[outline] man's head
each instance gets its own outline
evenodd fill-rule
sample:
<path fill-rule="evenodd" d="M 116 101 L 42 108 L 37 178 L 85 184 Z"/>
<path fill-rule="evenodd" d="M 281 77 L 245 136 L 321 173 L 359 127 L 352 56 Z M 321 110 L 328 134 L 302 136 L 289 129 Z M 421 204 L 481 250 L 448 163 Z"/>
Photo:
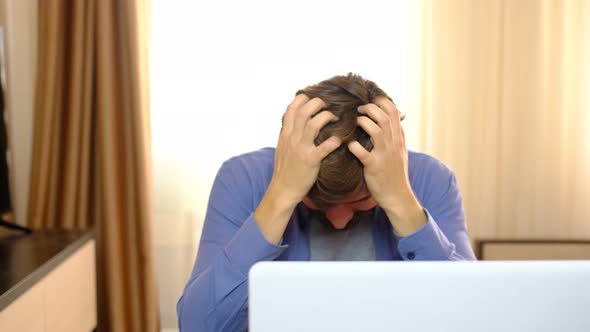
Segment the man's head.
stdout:
<path fill-rule="evenodd" d="M 324 211 L 326 216 L 336 228 L 344 228 L 356 211 L 365 211 L 375 207 L 376 203 L 371 197 L 365 185 L 362 164 L 348 149 L 348 143 L 357 140 L 366 150 L 371 151 L 373 146 L 369 135 L 357 125 L 358 107 L 373 102 L 377 97 L 381 96 L 392 99 L 373 82 L 365 79 L 358 75 L 350 73 L 345 76 L 336 76 L 332 78 L 298 91 L 297 95 L 302 93 L 311 98 L 319 97 L 328 105 L 325 109 L 335 114 L 340 119 L 325 126 L 320 132 L 315 141 L 316 146 L 333 135 L 342 139 L 342 145 L 325 158 L 321 163 L 318 177 L 316 182 L 303 202 L 310 208 Z"/>

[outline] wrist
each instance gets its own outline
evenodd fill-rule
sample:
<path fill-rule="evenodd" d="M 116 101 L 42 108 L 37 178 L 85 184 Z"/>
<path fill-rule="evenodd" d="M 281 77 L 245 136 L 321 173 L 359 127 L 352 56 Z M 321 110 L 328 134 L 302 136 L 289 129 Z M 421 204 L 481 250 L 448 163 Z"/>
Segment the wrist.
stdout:
<path fill-rule="evenodd" d="M 404 237 L 414 233 L 417 231 L 427 223 L 427 219 L 426 214 L 422 206 L 412 192 L 411 194 L 382 207 L 395 230 L 400 236 Z"/>
<path fill-rule="evenodd" d="M 408 191 L 403 193 L 399 193 L 391 199 L 384 203 L 382 207 L 385 212 L 389 215 L 393 215 L 399 218 L 403 219 L 408 215 L 413 214 L 417 210 L 421 210 L 422 206 L 415 196 L 412 191 Z"/>
<path fill-rule="evenodd" d="M 284 190 L 283 191 L 284 185 L 277 184 L 271 181 L 263 198 L 263 200 L 267 201 L 274 206 L 275 209 L 283 211 L 292 211 L 299 203 L 303 199 L 298 199 L 294 197 Z"/>
<path fill-rule="evenodd" d="M 275 191 L 269 186 L 263 198 L 254 212 L 254 218 L 265 238 L 270 242 L 276 244 L 280 242 L 289 220 L 296 206 L 283 198 L 281 194 Z"/>

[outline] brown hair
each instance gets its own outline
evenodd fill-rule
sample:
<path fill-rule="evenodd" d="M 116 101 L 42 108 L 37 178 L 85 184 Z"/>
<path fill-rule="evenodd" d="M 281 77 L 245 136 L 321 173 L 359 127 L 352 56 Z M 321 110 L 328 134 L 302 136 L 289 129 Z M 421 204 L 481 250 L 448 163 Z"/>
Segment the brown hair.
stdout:
<path fill-rule="evenodd" d="M 366 150 L 371 151 L 373 146 L 369 135 L 357 125 L 357 107 L 373 102 L 378 96 L 383 96 L 391 100 L 389 96 L 373 82 L 353 73 L 349 73 L 345 76 L 337 76 L 297 91 L 296 96 L 302 93 L 311 98 L 319 97 L 328 105 L 324 110 L 330 111 L 340 119 L 323 127 L 315 141 L 316 146 L 332 136 L 336 136 L 342 139 L 342 145 L 326 157 L 321 163 L 318 178 L 307 196 L 311 200 L 320 208 L 326 207 L 360 190 L 364 184 L 363 165 L 349 150 L 347 144 L 356 139 Z"/>

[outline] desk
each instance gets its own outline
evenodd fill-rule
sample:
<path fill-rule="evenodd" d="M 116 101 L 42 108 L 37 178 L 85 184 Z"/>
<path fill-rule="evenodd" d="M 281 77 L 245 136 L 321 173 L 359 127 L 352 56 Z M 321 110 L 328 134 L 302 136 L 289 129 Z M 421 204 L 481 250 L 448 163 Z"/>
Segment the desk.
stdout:
<path fill-rule="evenodd" d="M 476 239 L 476 255 L 479 260 L 590 260 L 590 240 L 558 239 Z"/>
<path fill-rule="evenodd" d="M 73 231 L 41 231 L 26 235 L 19 235 L 0 240 L 0 331 L 49 331 L 92 331 L 96 326 L 96 279 L 95 238 L 93 230 L 77 230 Z"/>

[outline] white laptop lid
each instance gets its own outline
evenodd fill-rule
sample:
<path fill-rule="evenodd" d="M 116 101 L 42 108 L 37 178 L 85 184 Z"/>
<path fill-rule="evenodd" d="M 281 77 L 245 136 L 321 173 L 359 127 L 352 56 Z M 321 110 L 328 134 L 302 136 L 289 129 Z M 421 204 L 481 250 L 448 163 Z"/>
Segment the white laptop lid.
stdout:
<path fill-rule="evenodd" d="M 249 273 L 249 328 L 250 332 L 325 331 L 451 331 L 455 332 L 490 331 L 532 331 L 536 332 L 549 331 L 590 332 L 590 261 L 530 261 L 508 262 L 262 262 L 255 265 Z"/>

